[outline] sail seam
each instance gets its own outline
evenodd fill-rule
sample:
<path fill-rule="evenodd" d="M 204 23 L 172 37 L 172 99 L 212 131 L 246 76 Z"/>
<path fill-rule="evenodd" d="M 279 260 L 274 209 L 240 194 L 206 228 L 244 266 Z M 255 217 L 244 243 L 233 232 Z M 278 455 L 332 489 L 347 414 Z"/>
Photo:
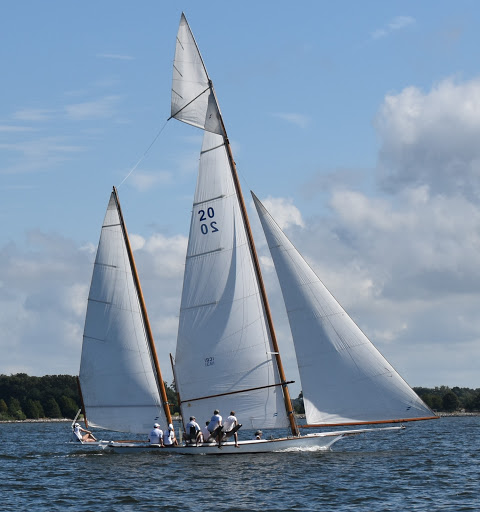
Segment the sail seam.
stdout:
<path fill-rule="evenodd" d="M 224 198 L 227 196 L 224 194 L 222 194 L 222 195 L 211 198 L 201 201 L 194 203 L 193 202 L 193 207 L 212 201 L 213 201 Z"/>
<path fill-rule="evenodd" d="M 190 310 L 198 308 L 205 307 L 218 304 L 218 301 L 214 301 L 214 302 L 207 303 L 198 305 L 192 306 L 185 308 L 181 308 L 181 312 L 182 311 Z"/>
<path fill-rule="evenodd" d="M 200 155 L 202 155 L 209 152 L 220 148 L 225 146 L 225 142 L 223 143 L 218 145 L 214 147 L 204 150 L 200 152 Z"/>
<path fill-rule="evenodd" d="M 223 249 L 224 248 L 220 248 L 209 251 L 208 251 L 201 253 L 187 256 L 186 258 L 187 260 L 189 259 L 198 257 L 213 253 L 222 251 Z"/>
<path fill-rule="evenodd" d="M 116 265 L 108 264 L 99 262 L 95 262 L 95 265 L 100 266 L 114 268 L 118 268 L 118 266 Z"/>

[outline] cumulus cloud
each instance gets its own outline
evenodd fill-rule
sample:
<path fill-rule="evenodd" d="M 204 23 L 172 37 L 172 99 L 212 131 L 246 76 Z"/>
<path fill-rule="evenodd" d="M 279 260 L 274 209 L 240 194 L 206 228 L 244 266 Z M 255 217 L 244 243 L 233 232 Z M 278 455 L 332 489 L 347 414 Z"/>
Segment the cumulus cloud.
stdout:
<path fill-rule="evenodd" d="M 82 247 L 77 246 L 69 239 L 35 230 L 29 233 L 21 246 L 11 243 L 0 248 L 0 323 L 3 334 L 0 338 L 0 350 L 2 357 L 0 372 L 5 373 L 25 372 L 33 375 L 54 374 L 78 374 L 84 320 L 95 253 L 91 251 L 92 244 Z M 168 353 L 174 351 L 176 335 L 186 241 L 184 237 L 169 238 L 159 235 L 146 239 L 133 233 L 132 237 L 136 259 L 160 357 L 167 374 L 166 379 L 171 381 Z"/>
<path fill-rule="evenodd" d="M 303 228 L 304 224 L 300 211 L 293 203 L 292 199 L 284 198 L 275 198 L 269 195 L 267 198 L 261 200 L 262 203 L 275 220 L 281 229 L 286 229 L 292 225 L 297 225 Z"/>
<path fill-rule="evenodd" d="M 391 94 L 386 97 L 375 120 L 375 125 L 381 141 L 378 165 L 379 176 L 384 187 L 391 192 L 397 187 L 415 186 L 427 184 L 432 193 L 448 194 L 457 193 L 474 200 L 478 196 L 480 184 L 480 147 L 478 143 L 480 132 L 480 77 L 467 82 L 459 83 L 452 79 L 442 81 L 428 92 L 424 92 L 416 87 L 409 87 L 397 94 Z"/>

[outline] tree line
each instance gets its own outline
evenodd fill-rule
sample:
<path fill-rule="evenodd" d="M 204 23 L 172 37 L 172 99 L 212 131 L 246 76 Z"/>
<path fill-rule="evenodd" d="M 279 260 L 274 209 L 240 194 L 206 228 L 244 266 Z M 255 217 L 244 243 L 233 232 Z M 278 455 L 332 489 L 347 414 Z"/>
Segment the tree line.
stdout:
<path fill-rule="evenodd" d="M 76 377 L 67 375 L 51 375 L 40 377 L 30 376 L 20 373 L 13 375 L 0 375 L 0 420 L 18 420 L 52 418 L 64 418 L 73 419 L 81 405 L 81 401 Z M 413 388 L 419 397 L 432 409 L 439 412 L 453 412 L 462 410 L 468 412 L 480 412 L 480 388 L 475 389 L 441 386 L 433 388 L 417 387 Z M 165 382 L 166 391 L 172 414 L 180 413 L 174 383 L 170 386 Z M 304 414 L 303 395 L 301 391 L 299 396 L 292 401 L 294 409 L 297 414 Z"/>
<path fill-rule="evenodd" d="M 433 411 L 440 412 L 454 412 L 458 411 L 473 412 L 480 412 L 480 388 L 475 389 L 455 387 L 451 388 L 447 386 L 434 387 L 436 388 L 416 387 L 412 388 L 417 394 Z M 304 414 L 303 395 L 301 391 L 297 398 L 292 400 L 292 404 L 296 414 Z"/>
<path fill-rule="evenodd" d="M 13 375 L 0 375 L 0 421 L 11 420 L 41 419 L 46 418 L 55 419 L 64 418 L 73 419 L 81 406 L 81 401 L 76 377 L 67 375 L 51 375 L 40 377 L 30 376 L 20 373 Z M 165 383 L 168 401 L 171 405 L 171 410 L 174 415 L 178 411 L 177 396 L 173 386 L 169 386 Z"/>

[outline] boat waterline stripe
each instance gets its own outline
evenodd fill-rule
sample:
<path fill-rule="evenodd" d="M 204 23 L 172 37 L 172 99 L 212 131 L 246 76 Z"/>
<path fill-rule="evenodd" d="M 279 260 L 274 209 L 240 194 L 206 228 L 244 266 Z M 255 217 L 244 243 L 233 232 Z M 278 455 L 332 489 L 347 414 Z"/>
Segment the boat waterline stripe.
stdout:
<path fill-rule="evenodd" d="M 196 401 L 203 400 L 225 396 L 236 394 L 243 393 L 265 389 L 284 385 L 293 383 L 296 381 L 288 381 L 288 382 L 272 384 L 270 385 L 252 388 L 235 391 L 202 397 L 195 398 L 187 400 L 181 400 L 180 403 L 184 403 Z"/>
<path fill-rule="evenodd" d="M 204 200 L 199 202 L 193 203 L 193 207 L 212 201 L 213 201 L 227 197 L 225 196 L 227 195 L 223 194 L 222 195 L 212 198 Z"/>
<path fill-rule="evenodd" d="M 401 423 L 415 421 L 421 421 L 428 420 L 439 419 L 439 416 L 431 416 L 427 417 L 412 418 L 398 419 L 385 420 L 369 421 L 357 422 L 339 423 L 335 423 L 313 424 L 299 425 L 299 427 L 304 428 L 309 428 L 332 427 L 340 426 L 359 425 L 379 424 L 396 423 Z"/>

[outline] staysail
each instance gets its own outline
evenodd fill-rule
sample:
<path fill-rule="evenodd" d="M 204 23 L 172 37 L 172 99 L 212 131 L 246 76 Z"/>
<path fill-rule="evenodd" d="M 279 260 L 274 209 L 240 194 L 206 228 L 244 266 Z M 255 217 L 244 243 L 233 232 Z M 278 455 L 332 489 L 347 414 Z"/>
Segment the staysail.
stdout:
<path fill-rule="evenodd" d="M 142 306 L 142 298 L 127 235 L 115 188 L 110 197 L 100 236 L 94 267 L 89 295 L 84 331 L 79 379 L 90 426 L 103 428 L 121 432 L 148 433 L 156 420 L 164 426 L 170 421 L 165 412 L 161 376 L 156 369 L 153 341 L 149 340 L 148 320 Z"/>
<path fill-rule="evenodd" d="M 307 423 L 311 425 L 338 425 L 403 421 L 435 418 L 434 413 L 430 410 L 373 345 L 330 293 L 283 232 L 256 196 L 252 193 L 280 283 L 294 342 L 303 393 Z"/>
<path fill-rule="evenodd" d="M 224 415 L 234 410 L 241 423 L 248 428 L 288 427 L 279 376 L 277 371 L 261 298 L 226 150 L 223 137 L 205 131 L 192 214 L 184 278 L 175 363 L 176 383 L 182 403 L 183 417 L 195 416 L 199 422 L 210 418 L 214 409 L 219 409 Z"/>

